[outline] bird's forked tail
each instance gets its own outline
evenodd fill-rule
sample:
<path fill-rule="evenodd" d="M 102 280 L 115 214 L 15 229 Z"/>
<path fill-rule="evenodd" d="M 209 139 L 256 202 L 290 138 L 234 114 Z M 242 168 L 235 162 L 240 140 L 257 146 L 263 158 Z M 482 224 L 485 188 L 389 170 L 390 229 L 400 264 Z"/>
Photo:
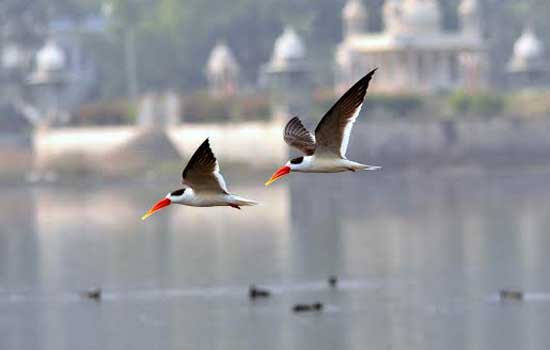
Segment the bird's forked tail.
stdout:
<path fill-rule="evenodd" d="M 241 197 L 234 195 L 233 194 L 231 200 L 232 204 L 233 204 L 237 206 L 256 206 L 260 204 L 259 202 L 251 200 Z"/>
<path fill-rule="evenodd" d="M 363 164 L 354 162 L 353 161 L 350 167 L 350 170 L 355 171 L 367 171 L 378 170 L 382 168 L 383 167 L 378 166 L 368 165 Z"/>

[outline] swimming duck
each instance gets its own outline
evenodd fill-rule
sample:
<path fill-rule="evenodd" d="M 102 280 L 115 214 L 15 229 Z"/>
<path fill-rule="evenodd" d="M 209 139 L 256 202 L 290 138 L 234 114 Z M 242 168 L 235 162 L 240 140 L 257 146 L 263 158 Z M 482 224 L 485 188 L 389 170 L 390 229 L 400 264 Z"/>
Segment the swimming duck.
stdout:
<path fill-rule="evenodd" d="M 101 300 L 102 296 L 102 292 L 101 288 L 96 288 L 84 292 L 83 291 L 82 296 L 86 298 L 91 299 L 98 302 Z"/>
<path fill-rule="evenodd" d="M 323 308 L 323 304 L 319 302 L 315 302 L 317 303 L 309 304 L 295 304 L 292 310 L 296 313 L 304 312 L 317 311 L 321 311 Z"/>
<path fill-rule="evenodd" d="M 523 293 L 520 291 L 505 290 L 501 290 L 499 293 L 500 299 L 503 300 L 510 300 L 519 301 L 523 300 Z"/>
<path fill-rule="evenodd" d="M 251 285 L 249 288 L 249 298 L 252 300 L 259 298 L 266 298 L 270 297 L 271 293 L 270 291 L 266 289 L 262 289 L 255 286 L 256 285 Z"/>

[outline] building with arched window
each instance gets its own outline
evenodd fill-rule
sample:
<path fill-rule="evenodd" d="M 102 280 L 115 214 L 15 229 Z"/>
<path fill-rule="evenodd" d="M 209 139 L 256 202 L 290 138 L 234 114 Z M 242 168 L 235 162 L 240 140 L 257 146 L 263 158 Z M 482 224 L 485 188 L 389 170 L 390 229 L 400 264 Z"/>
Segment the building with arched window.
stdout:
<path fill-rule="evenodd" d="M 336 54 L 336 81 L 338 90 L 343 91 L 375 66 L 381 68 L 374 89 L 387 92 L 413 92 L 428 93 L 459 88 L 470 89 L 482 89 L 487 86 L 488 74 L 488 56 L 482 33 L 478 0 L 462 0 L 459 7 L 461 29 L 451 32 L 443 30 L 441 9 L 437 0 L 386 0 L 382 10 L 383 28 L 382 32 L 369 32 L 367 24 L 368 18 L 372 15 L 360 0 L 349 0 L 343 10 L 343 40 L 338 47 Z"/>

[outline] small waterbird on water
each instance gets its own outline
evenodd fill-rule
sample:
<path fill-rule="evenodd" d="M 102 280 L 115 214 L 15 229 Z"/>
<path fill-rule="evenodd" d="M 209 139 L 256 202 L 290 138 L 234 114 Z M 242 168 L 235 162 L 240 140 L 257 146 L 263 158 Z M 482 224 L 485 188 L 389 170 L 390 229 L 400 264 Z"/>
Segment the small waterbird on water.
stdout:
<path fill-rule="evenodd" d="M 321 311 L 323 308 L 323 304 L 319 302 L 315 302 L 317 303 L 309 304 L 296 304 L 292 309 L 293 312 L 297 313 L 306 312 L 317 311 Z"/>
<path fill-rule="evenodd" d="M 197 207 L 229 206 L 238 209 L 242 206 L 253 206 L 259 203 L 230 193 L 229 193 L 224 179 L 220 172 L 218 162 L 211 149 L 209 143 L 209 139 L 206 139 L 199 147 L 192 156 L 182 174 L 182 181 L 184 188 L 176 190 L 167 194 L 166 197 L 158 201 L 141 219 L 144 220 L 161 209 L 172 204 L 178 204 Z"/>
<path fill-rule="evenodd" d="M 269 290 L 260 288 L 252 284 L 249 288 L 249 299 L 254 300 L 260 298 L 266 298 L 270 297 L 271 293 Z"/>
<path fill-rule="evenodd" d="M 102 292 L 101 288 L 95 288 L 81 293 L 81 296 L 98 302 L 101 300 L 102 296 Z"/>
<path fill-rule="evenodd" d="M 523 294 L 521 291 L 507 290 L 502 290 L 499 292 L 499 296 L 501 300 L 510 300 L 519 301 L 523 300 Z"/>
<path fill-rule="evenodd" d="M 298 149 L 306 155 L 291 160 L 277 170 L 265 184 L 267 186 L 291 172 L 332 173 L 363 170 L 377 170 L 381 167 L 362 164 L 349 160 L 345 157 L 352 128 L 361 110 L 370 83 L 377 69 L 373 69 L 346 92 L 324 116 L 316 127 L 314 135 L 306 129 L 298 117 L 295 117 L 288 122 L 284 130 L 284 139 L 287 144 Z"/>

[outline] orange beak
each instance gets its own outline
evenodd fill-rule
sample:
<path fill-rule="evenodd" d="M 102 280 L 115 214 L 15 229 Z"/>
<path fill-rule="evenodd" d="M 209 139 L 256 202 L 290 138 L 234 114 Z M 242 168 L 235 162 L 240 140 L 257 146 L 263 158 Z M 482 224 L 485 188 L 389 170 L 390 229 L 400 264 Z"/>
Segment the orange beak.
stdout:
<path fill-rule="evenodd" d="M 159 210 L 171 204 L 171 200 L 167 198 L 165 198 L 160 200 L 148 211 L 148 212 L 141 217 L 141 220 L 145 220 L 146 219 L 150 216 L 152 215 Z"/>
<path fill-rule="evenodd" d="M 265 186 L 268 186 L 280 178 L 290 173 L 291 170 L 290 167 L 285 165 L 277 170 L 272 176 L 265 184 Z"/>

